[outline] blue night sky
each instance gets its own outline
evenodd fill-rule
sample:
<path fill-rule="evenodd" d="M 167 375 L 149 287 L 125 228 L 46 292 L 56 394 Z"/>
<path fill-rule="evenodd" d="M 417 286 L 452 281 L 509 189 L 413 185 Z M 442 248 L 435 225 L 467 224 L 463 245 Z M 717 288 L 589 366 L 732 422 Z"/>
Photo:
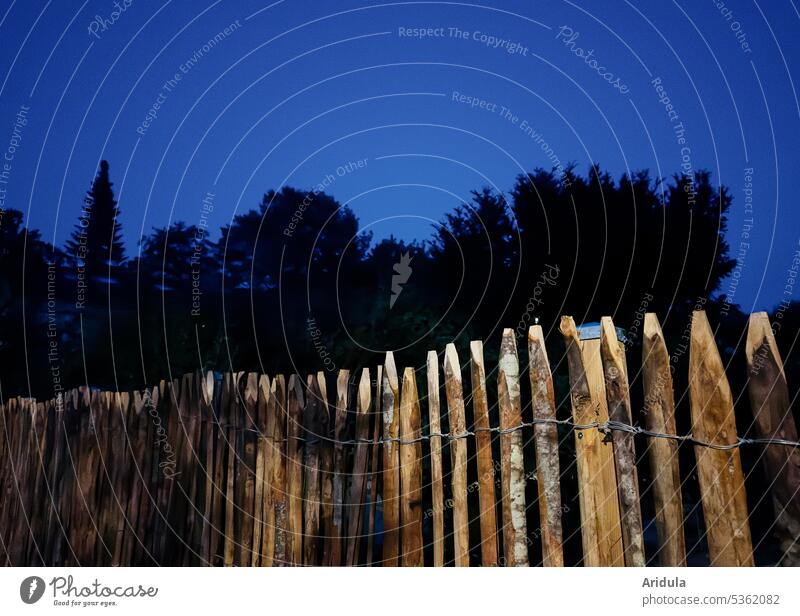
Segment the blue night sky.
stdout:
<path fill-rule="evenodd" d="M 797 160 L 800 108 L 793 80 L 800 60 L 799 14 L 792 1 L 570 2 L 366 2 L 362 0 L 313 1 L 118 1 L 119 11 L 111 0 L 3 0 L 0 10 L 0 147 L 17 132 L 4 205 L 25 211 L 27 223 L 60 245 L 69 235 L 100 159 L 109 159 L 129 254 L 135 254 L 140 236 L 178 219 L 197 225 L 206 193 L 215 193 L 211 225 L 217 229 L 239 213 L 257 206 L 263 193 L 286 184 L 308 190 L 325 181 L 326 191 L 350 206 L 375 237 L 429 238 L 431 226 L 475 189 L 488 185 L 506 193 L 520 172 L 553 165 L 553 155 L 584 173 L 593 161 L 615 175 L 648 167 L 654 176 L 675 174 L 683 163 L 712 171 L 714 180 L 729 187 L 734 197 L 728 233 L 732 256 L 740 258 L 741 280 L 731 299 L 747 311 L 779 303 L 800 235 Z M 652 81 L 659 80 L 674 109 L 672 120 Z M 752 212 L 747 211 L 744 189 L 752 180 Z M 675 127 L 683 123 L 685 144 L 679 144 Z M 21 109 L 28 124 L 16 120 Z"/>

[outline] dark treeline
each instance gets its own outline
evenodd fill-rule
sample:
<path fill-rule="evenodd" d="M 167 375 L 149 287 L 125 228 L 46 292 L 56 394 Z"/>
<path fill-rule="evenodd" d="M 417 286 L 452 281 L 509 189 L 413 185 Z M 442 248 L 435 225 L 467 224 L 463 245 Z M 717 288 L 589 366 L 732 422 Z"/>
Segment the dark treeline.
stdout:
<path fill-rule="evenodd" d="M 716 292 L 734 267 L 724 235 L 731 198 L 726 189 L 714 187 L 708 172 L 659 183 L 643 172 L 616 181 L 595 167 L 584 178 L 570 169 L 560 177 L 540 169 L 518 179 L 507 197 L 482 188 L 444 217 L 427 241 L 407 243 L 391 238 L 378 241 L 360 230 L 356 215 L 327 194 L 286 188 L 265 194 L 259 207 L 238 216 L 217 235 L 206 224 L 215 205 L 212 194 L 203 201 L 198 226 L 177 222 L 141 238 L 136 255 L 127 254 L 107 162 L 103 161 L 69 239 L 61 249 L 44 243 L 37 231 L 24 227 L 21 213 L 8 209 L 0 222 L 2 274 L 0 285 L 2 394 L 51 397 L 60 385 L 128 389 L 197 369 L 285 371 L 304 371 L 376 364 L 382 351 L 398 348 L 401 361 L 420 366 L 428 349 L 442 349 L 450 340 L 486 339 L 488 351 L 503 327 L 514 327 L 521 336 L 534 321 L 552 329 L 561 314 L 572 314 L 580 324 L 610 313 L 635 345 L 643 311 L 656 311 L 668 332 L 680 337 L 693 307 L 701 304 L 717 321 L 726 346 L 736 346 L 745 317 Z M 784 308 L 780 316 L 790 321 L 796 311 Z"/>
<path fill-rule="evenodd" d="M 729 372 L 741 432 L 749 435 L 752 416 L 745 395 L 744 335 L 747 317 L 719 291 L 734 267 L 724 233 L 732 200 L 727 190 L 715 186 L 706 172 L 659 181 L 642 172 L 616 180 L 593 166 L 584 177 L 570 169 L 561 175 L 541 170 L 519 176 L 507 196 L 480 188 L 433 227 L 430 239 L 408 243 L 392 238 L 376 241 L 361 230 L 355 214 L 325 193 L 287 188 L 266 193 L 258 207 L 238 216 L 218 234 L 207 227 L 210 211 L 221 206 L 209 194 L 203 202 L 197 226 L 178 222 L 141 238 L 136 255 L 127 253 L 107 162 L 103 162 L 86 196 L 73 233 L 63 247 L 50 246 L 35 230 L 25 227 L 21 212 L 7 209 L 0 218 L 0 394 L 51 398 L 63 389 L 84 385 L 106 389 L 130 390 L 199 369 L 301 373 L 380 364 L 384 350 L 395 350 L 398 365 L 423 366 L 428 349 L 443 350 L 447 342 L 456 341 L 466 367 L 468 340 L 484 339 L 487 369 L 495 366 L 502 327 L 517 329 L 522 363 L 526 358 L 524 338 L 529 326 L 540 322 L 548 336 L 562 416 L 569 416 L 566 373 L 557 326 L 561 314 L 571 314 L 579 324 L 610 314 L 629 339 L 629 370 L 636 399 L 641 399 L 637 375 L 641 352 L 639 340 L 645 310 L 659 314 L 675 361 L 679 431 L 689 432 L 686 387 L 688 328 L 693 308 L 707 309 Z M 772 313 L 793 395 L 800 380 L 800 363 L 792 352 L 800 321 L 797 303 L 781 303 Z M 759 489 L 749 491 L 755 536 L 769 534 L 769 501 Z M 743 452 L 746 472 L 756 467 L 758 451 Z M 689 525 L 701 519 L 697 505 L 687 513 Z M 682 448 L 688 466 L 693 466 L 690 449 Z M 487 370 L 490 389 L 497 377 Z M 577 500 L 570 515 L 577 521 Z"/>

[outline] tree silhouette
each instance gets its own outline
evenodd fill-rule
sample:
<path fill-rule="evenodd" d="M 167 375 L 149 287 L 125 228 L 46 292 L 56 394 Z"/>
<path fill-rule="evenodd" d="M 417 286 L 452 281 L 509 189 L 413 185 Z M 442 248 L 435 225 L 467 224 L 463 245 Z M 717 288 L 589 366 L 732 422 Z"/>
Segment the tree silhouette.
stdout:
<path fill-rule="evenodd" d="M 58 333 L 57 313 L 56 279 L 60 254 L 50 245 L 42 241 L 39 231 L 23 226 L 23 213 L 17 210 L 0 211 L 0 320 L 4 324 L 0 330 L 0 391 L 3 395 L 16 394 L 29 395 L 35 392 L 44 392 L 48 397 L 53 395 L 47 356 L 49 330 Z M 47 301 L 52 301 L 48 314 Z M 47 318 L 52 317 L 52 330 Z"/>
<path fill-rule="evenodd" d="M 85 197 L 80 217 L 70 238 L 65 244 L 65 253 L 70 261 L 72 277 L 79 285 L 86 284 L 86 305 L 100 303 L 103 297 L 103 287 L 115 286 L 120 283 L 120 275 L 125 258 L 125 253 L 119 216 L 120 212 L 115 199 L 109 177 L 109 163 L 102 159 L 98 173 Z"/>

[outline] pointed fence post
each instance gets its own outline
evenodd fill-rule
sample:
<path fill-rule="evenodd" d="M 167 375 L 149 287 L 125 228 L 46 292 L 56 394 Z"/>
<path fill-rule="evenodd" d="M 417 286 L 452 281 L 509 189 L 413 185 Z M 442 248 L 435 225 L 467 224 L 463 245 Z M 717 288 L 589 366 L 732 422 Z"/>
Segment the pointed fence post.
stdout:
<path fill-rule="evenodd" d="M 597 428 L 579 428 L 597 423 L 604 424 L 608 419 L 600 353 L 600 341 L 596 339 L 581 341 L 572 316 L 562 316 L 560 327 L 567 349 L 573 422 L 577 427 L 575 433 L 579 497 L 581 513 L 581 533 L 583 548 L 583 558 L 585 566 L 624 566 L 624 561 L 612 446 Z"/>
<path fill-rule="evenodd" d="M 492 436 L 490 428 L 488 401 L 486 388 L 483 346 L 482 341 L 472 341 L 470 345 L 471 361 L 471 375 L 474 427 L 477 452 L 477 459 L 482 566 L 498 566 L 498 551 L 497 547 L 498 537 L 495 502 L 495 472 L 492 454 Z"/>
<path fill-rule="evenodd" d="M 451 473 L 451 482 L 454 506 L 453 513 L 455 562 L 456 566 L 469 566 L 469 518 L 467 498 L 467 455 L 466 424 L 460 363 L 454 344 L 450 343 L 446 346 L 444 362 L 445 383 L 450 431 Z"/>
<path fill-rule="evenodd" d="M 759 438 L 780 439 L 797 442 L 798 434 L 792 414 L 788 389 L 780 354 L 766 312 L 760 312 L 750 315 L 746 352 L 748 368 L 748 390 Z M 800 449 L 776 444 L 764 447 L 763 464 L 771 495 L 776 518 L 775 531 L 782 553 L 781 564 L 785 566 L 800 566 Z"/>
<path fill-rule="evenodd" d="M 643 532 L 635 448 L 633 433 L 611 428 L 611 433 L 616 471 L 625 561 L 626 566 L 646 566 L 644 547 Z M 626 361 L 624 348 L 618 339 L 612 320 L 608 317 L 601 317 L 601 354 L 605 379 L 605 386 L 610 420 L 626 426 L 632 426 L 632 418 Z"/>
<path fill-rule="evenodd" d="M 259 423 L 261 430 L 259 441 L 259 454 L 261 458 L 259 484 L 257 484 L 257 501 L 259 497 L 259 490 L 258 485 L 260 484 L 261 511 L 262 511 L 260 551 L 260 565 L 264 567 L 273 567 L 275 543 L 275 508 L 273 498 L 273 485 L 275 470 L 274 465 L 275 461 L 274 420 L 274 403 L 270 409 L 271 386 L 269 376 L 261 375 L 258 381 L 258 407 Z"/>
<path fill-rule="evenodd" d="M 316 378 L 319 395 L 321 427 L 320 458 L 321 492 L 321 514 L 320 523 L 322 531 L 322 554 L 321 561 L 323 565 L 329 565 L 333 548 L 332 544 L 334 532 L 333 526 L 334 506 L 334 447 L 330 439 L 333 435 L 333 423 L 327 390 L 326 376 L 324 371 L 318 371 Z"/>
<path fill-rule="evenodd" d="M 414 369 L 406 368 L 403 374 L 402 392 L 400 407 L 400 432 L 401 492 L 402 562 L 403 566 L 424 566 L 422 526 L 422 470 L 421 455 L 422 445 L 418 440 L 421 436 L 421 423 L 419 402 Z"/>
<path fill-rule="evenodd" d="M 562 567 L 564 563 L 563 558 L 562 533 L 562 509 L 560 487 L 560 468 L 558 450 L 558 431 L 555 423 L 556 417 L 555 397 L 552 376 L 541 326 L 536 325 L 529 328 L 528 336 L 529 372 L 531 386 L 533 414 L 534 420 L 540 422 L 534 425 L 534 433 L 540 522 L 542 530 L 542 550 L 544 566 Z"/>
<path fill-rule="evenodd" d="M 519 365 L 514 330 L 506 328 L 503 332 L 499 357 L 498 380 L 498 398 L 500 410 L 501 448 L 501 466 L 504 554 L 507 566 L 529 566 L 527 539 L 526 507 L 525 494 L 525 471 L 523 454 L 521 426 L 522 422 L 519 377 Z"/>
<path fill-rule="evenodd" d="M 689 369 L 689 387 L 693 437 L 700 441 L 714 445 L 733 448 L 721 449 L 698 444 L 694 447 L 711 564 L 719 566 L 750 566 L 754 565 L 744 482 L 735 423 L 732 394 L 711 329 L 704 311 L 695 311 L 692 318 Z"/>
<path fill-rule="evenodd" d="M 275 522 L 275 538 L 273 558 L 273 566 L 286 566 L 290 564 L 291 556 L 290 551 L 291 545 L 288 538 L 289 523 L 288 518 L 288 506 L 289 492 L 287 484 L 287 478 L 288 460 L 287 455 L 288 449 L 286 381 L 283 375 L 278 374 L 271 384 L 268 405 L 268 416 L 275 418 L 271 424 L 274 446 L 272 451 L 273 463 L 272 498 Z"/>
<path fill-rule="evenodd" d="M 683 522 L 683 511 L 677 441 L 672 439 L 650 437 L 647 442 L 655 505 L 656 525 L 659 541 L 659 561 L 662 566 L 686 566 L 686 553 Z M 670 360 L 659 322 L 654 313 L 646 313 L 644 323 L 643 352 L 644 413 L 646 429 L 655 433 L 676 435 L 674 394 Z"/>
<path fill-rule="evenodd" d="M 370 474 L 369 482 L 370 486 L 366 564 L 374 566 L 374 544 L 376 532 L 376 523 L 377 503 L 379 491 L 378 487 L 381 473 L 379 468 L 380 438 L 382 427 L 382 411 L 381 407 L 382 399 L 381 389 L 383 378 L 383 367 L 379 365 L 376 369 L 375 391 L 373 407 L 371 413 L 373 424 L 373 430 L 371 447 Z"/>
<path fill-rule="evenodd" d="M 314 566 L 318 564 L 318 559 L 321 491 L 320 462 L 321 411 L 320 406 L 320 392 L 315 375 L 307 375 L 307 398 L 303 416 L 303 423 L 305 442 L 303 462 L 305 475 L 303 499 L 304 517 L 303 562 L 304 566 Z"/>
<path fill-rule="evenodd" d="M 337 379 L 336 403 L 334 425 L 334 448 L 333 457 L 334 472 L 333 483 L 333 533 L 331 539 L 332 544 L 329 565 L 334 566 L 339 566 L 343 565 L 344 539 L 347 518 L 344 509 L 346 485 L 346 455 L 343 443 L 345 434 L 349 401 L 349 386 L 350 374 L 348 370 L 340 370 Z"/>
<path fill-rule="evenodd" d="M 438 357 L 436 351 L 429 351 L 427 357 L 427 388 L 431 459 L 431 477 L 433 536 L 433 552 L 434 566 L 439 567 L 444 566 L 444 508 L 443 485 L 441 424 L 440 417 L 440 387 L 438 363 Z"/>
<path fill-rule="evenodd" d="M 297 374 L 293 374 L 289 377 L 287 404 L 288 411 L 287 428 L 287 445 L 288 449 L 287 460 L 288 516 L 288 533 L 287 538 L 289 546 L 290 564 L 297 566 L 303 564 L 303 476 L 301 444 L 301 432 L 302 416 L 305 405 L 305 401 L 302 386 L 302 379 Z"/>
<path fill-rule="evenodd" d="M 362 540 L 363 518 L 363 509 L 366 492 L 366 480 L 369 450 L 369 424 L 371 404 L 370 378 L 369 369 L 364 367 L 359 384 L 356 402 L 356 417 L 355 438 L 357 442 L 355 446 L 352 479 L 349 503 L 349 514 L 347 556 L 347 566 L 354 566 L 358 564 Z"/>
<path fill-rule="evenodd" d="M 383 550 L 383 566 L 398 566 L 400 553 L 400 488 L 399 449 L 397 441 L 399 434 L 399 408 L 400 400 L 398 376 L 392 352 L 387 352 L 383 369 L 382 401 L 384 450 L 383 454 L 383 515 L 384 527 Z"/>

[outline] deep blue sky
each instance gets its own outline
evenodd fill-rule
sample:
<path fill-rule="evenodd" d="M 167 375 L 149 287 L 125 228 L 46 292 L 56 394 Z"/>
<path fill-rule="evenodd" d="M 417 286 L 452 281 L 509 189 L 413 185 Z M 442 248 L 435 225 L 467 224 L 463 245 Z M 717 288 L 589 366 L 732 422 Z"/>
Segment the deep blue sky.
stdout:
<path fill-rule="evenodd" d="M 526 121 L 564 163 L 574 161 L 583 173 L 593 160 L 615 174 L 648 167 L 654 175 L 671 175 L 681 167 L 681 146 L 651 80 L 660 77 L 683 126 L 693 168 L 706 168 L 735 195 L 728 236 L 734 257 L 741 256 L 741 281 L 732 299 L 746 309 L 770 307 L 780 301 L 800 234 L 798 155 L 800 108 L 793 81 L 800 59 L 800 15 L 791 0 L 647 2 L 469 2 L 261 1 L 134 1 L 104 30 L 92 25 L 97 16 L 111 21 L 114 1 L 3 0 L 0 10 L 0 148 L 10 142 L 20 106 L 30 106 L 10 168 L 5 206 L 25 210 L 29 224 L 60 244 L 69 235 L 100 158 L 110 160 L 129 252 L 135 252 L 140 234 L 178 219 L 196 225 L 206 191 L 215 192 L 214 229 L 259 203 L 262 192 L 286 184 L 307 189 L 333 175 L 327 191 L 350 206 L 376 237 L 428 238 L 431 224 L 481 185 L 509 191 L 517 173 L 553 163 L 522 127 Z M 594 57 L 629 90 L 621 94 L 570 48 L 594 49 Z M 748 239 L 743 191 L 746 168 L 753 167 L 753 220 Z M 452 100 L 454 91 L 497 105 L 492 112 Z M 481 34 L 519 44 L 518 54 L 483 44 Z M 400 36 L 400 28 L 442 28 L 426 39 Z M 136 132 L 159 99 L 158 114 L 143 135 Z M 337 176 L 339 166 L 366 158 L 364 167 Z M 204 53 L 201 48 L 231 24 L 238 24 Z M 182 79 L 168 92 L 163 84 L 178 72 Z M 566 46 L 564 25 L 580 35 Z M 501 116 L 501 106 L 510 109 L 517 122 Z M 458 38 L 451 27 L 468 33 Z"/>

